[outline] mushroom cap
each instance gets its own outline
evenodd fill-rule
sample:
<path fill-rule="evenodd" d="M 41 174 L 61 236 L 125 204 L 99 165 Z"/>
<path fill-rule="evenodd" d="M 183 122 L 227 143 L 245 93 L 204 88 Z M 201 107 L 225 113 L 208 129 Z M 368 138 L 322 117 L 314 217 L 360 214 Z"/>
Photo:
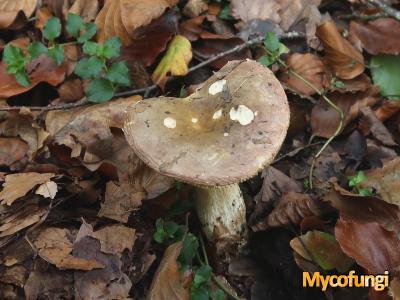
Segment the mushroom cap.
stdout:
<path fill-rule="evenodd" d="M 177 98 L 161 97 L 140 101 L 127 110 L 127 117 L 124 127 L 124 132 L 128 142 L 139 157 L 152 168 L 164 175 L 195 185 L 214 186 L 238 183 L 252 177 L 272 161 L 282 145 L 289 125 L 290 111 L 285 93 L 280 83 L 269 69 L 255 61 L 248 60 L 244 61 L 231 61 L 206 81 L 200 89 L 186 98 Z"/>

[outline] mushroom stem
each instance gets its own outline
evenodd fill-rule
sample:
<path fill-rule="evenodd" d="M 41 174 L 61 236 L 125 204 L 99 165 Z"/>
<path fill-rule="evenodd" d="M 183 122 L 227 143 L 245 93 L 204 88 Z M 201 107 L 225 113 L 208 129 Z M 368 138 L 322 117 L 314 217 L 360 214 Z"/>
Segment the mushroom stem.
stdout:
<path fill-rule="evenodd" d="M 196 188 L 196 208 L 198 216 L 203 227 L 203 231 L 209 241 L 217 242 L 217 253 L 219 249 L 225 251 L 228 249 L 236 250 L 239 245 L 244 241 L 246 218 L 246 213 L 244 201 L 240 188 L 238 184 L 227 185 L 229 186 L 217 187 L 200 187 Z"/>

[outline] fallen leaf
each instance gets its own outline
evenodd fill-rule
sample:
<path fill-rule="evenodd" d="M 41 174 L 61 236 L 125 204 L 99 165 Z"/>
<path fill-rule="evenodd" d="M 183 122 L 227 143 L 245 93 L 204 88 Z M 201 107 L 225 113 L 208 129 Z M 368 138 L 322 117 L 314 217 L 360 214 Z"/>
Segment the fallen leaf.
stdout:
<path fill-rule="evenodd" d="M 19 13 L 23 12 L 25 19 L 29 18 L 34 12 L 38 3 L 38 0 L 0 0 L 0 28 L 3 29 L 10 27 L 17 18 Z"/>
<path fill-rule="evenodd" d="M 389 119 L 390 118 L 400 110 L 400 101 L 384 100 L 378 108 L 374 110 L 374 113 L 379 120 L 383 122 Z"/>
<path fill-rule="evenodd" d="M 178 16 L 174 10 L 169 10 L 167 13 L 156 19 L 146 26 L 136 29 L 132 36 L 132 40 L 131 44 L 122 48 L 122 57 L 132 64 L 139 61 L 143 66 L 148 67 L 154 62 L 158 55 L 166 49 L 168 43 L 174 34 L 175 34 L 178 23 Z"/>
<path fill-rule="evenodd" d="M 366 50 L 370 54 L 374 55 L 381 54 L 391 54 L 395 55 L 400 54 L 400 22 L 391 18 L 379 18 L 379 19 L 364 23 L 356 21 L 351 21 L 349 27 L 349 38 L 355 42 L 353 43 L 360 43 L 362 48 Z"/>
<path fill-rule="evenodd" d="M 45 198 L 47 198 L 54 199 L 58 191 L 57 184 L 53 181 L 47 181 L 39 186 L 34 193 L 42 196 Z"/>
<path fill-rule="evenodd" d="M 347 272 L 353 264 L 353 260 L 343 253 L 339 245 L 334 236 L 328 233 L 315 230 L 314 231 L 310 231 L 305 234 L 295 238 L 290 241 L 291 248 L 308 261 L 314 261 L 324 270 L 329 271 L 327 270 L 337 269 L 341 273 Z"/>
<path fill-rule="evenodd" d="M 400 158 L 396 158 L 384 164 L 382 168 L 370 170 L 365 172 L 367 179 L 359 184 L 361 188 L 373 187 L 377 194 L 383 198 L 382 199 L 391 204 L 400 205 L 400 196 L 399 192 L 400 186 Z"/>
<path fill-rule="evenodd" d="M 208 1 L 204 0 L 189 0 L 184 7 L 183 12 L 183 14 L 191 18 L 199 16 L 202 13 L 208 10 Z"/>
<path fill-rule="evenodd" d="M 76 14 L 82 17 L 85 22 L 89 22 L 94 20 L 96 18 L 99 8 L 99 0 L 76 0 L 72 6 L 69 10 L 69 14 L 70 13 Z"/>
<path fill-rule="evenodd" d="M 206 17 L 207 16 L 201 15 L 203 16 L 198 16 L 184 21 L 179 24 L 179 32 L 184 36 L 190 41 L 194 41 L 198 40 L 201 34 L 204 30 L 202 26 L 203 23 Z"/>
<path fill-rule="evenodd" d="M 0 97 L 10 97 L 19 94 L 23 93 L 31 89 L 41 82 L 46 82 L 51 85 L 55 86 L 62 82 L 66 76 L 67 66 L 66 62 L 58 66 L 57 66 L 53 59 L 44 55 L 42 55 L 27 65 L 27 69 L 31 83 L 29 86 L 25 87 L 21 86 L 15 79 L 12 75 L 6 73 L 6 65 L 2 62 L 0 62 Z"/>
<path fill-rule="evenodd" d="M 10 174 L 5 177 L 5 182 L 3 185 L 3 189 L 0 193 L 0 200 L 2 200 L 1 204 L 11 205 L 16 200 L 24 196 L 32 189 L 36 186 L 40 184 L 44 183 L 50 180 L 50 179 L 56 175 L 52 173 L 45 173 L 41 174 L 33 172 L 27 172 L 29 173 L 24 173 Z"/>
<path fill-rule="evenodd" d="M 120 257 L 125 249 L 132 250 L 136 238 L 135 234 L 135 230 L 121 225 L 110 225 L 94 232 L 91 236 L 92 236 L 100 241 L 101 248 L 100 249 L 103 253 L 116 254 Z"/>
<path fill-rule="evenodd" d="M 4 268 L 0 274 L 0 282 L 12 284 L 22 288 L 24 286 L 29 273 L 28 272 L 28 271 L 24 266 L 20 265 L 14 265 L 16 266 L 8 267 Z"/>
<path fill-rule="evenodd" d="M 104 217 L 118 221 L 124 223 L 128 222 L 128 218 L 132 212 L 140 207 L 142 200 L 146 197 L 141 193 L 132 195 L 113 182 L 111 181 L 106 184 L 105 201 L 101 205 L 101 207 L 98 213 L 98 217 Z"/>
<path fill-rule="evenodd" d="M 335 229 L 335 236 L 343 251 L 349 256 L 355 259 L 358 264 L 373 274 L 382 274 L 386 271 L 392 272 L 391 271 L 400 265 L 400 241 L 395 233 L 395 232 L 385 230 L 377 223 L 363 223 L 349 222 L 339 219 L 336 224 Z"/>
<path fill-rule="evenodd" d="M 400 279 L 397 277 L 395 277 L 390 283 L 389 291 L 389 295 L 392 296 L 393 300 L 399 300 L 400 298 Z"/>
<path fill-rule="evenodd" d="M 29 148 L 27 144 L 19 138 L 0 138 L 0 165 L 5 166 L 10 166 L 14 163 L 21 160 L 27 155 L 28 149 Z"/>
<path fill-rule="evenodd" d="M 289 69 L 295 72 L 310 83 L 319 91 L 328 86 L 330 82 L 329 74 L 327 74 L 325 67 L 322 61 L 318 56 L 311 54 L 302 54 L 296 53 L 289 56 L 286 62 Z M 301 94 L 310 96 L 318 92 L 303 81 L 289 72 L 285 72 L 278 78 L 282 81 L 288 85 L 292 89 Z"/>
<path fill-rule="evenodd" d="M 147 295 L 147 300 L 168 300 L 172 299 L 183 300 L 189 300 L 189 292 L 188 287 L 185 286 L 184 283 L 183 273 L 179 271 L 179 266 L 177 259 L 181 251 L 182 247 L 182 242 L 178 242 L 173 244 L 166 249 L 164 255 L 158 268 L 153 278 L 153 280 Z"/>
<path fill-rule="evenodd" d="M 57 90 L 59 95 L 60 102 L 75 102 L 80 99 L 84 98 L 84 91 L 82 81 L 79 79 L 69 79 L 71 80 L 67 80 L 60 85 Z"/>
<path fill-rule="evenodd" d="M 278 12 L 281 7 L 276 0 L 271 1 L 259 0 L 232 0 L 231 3 L 232 16 L 238 19 L 240 19 L 245 23 L 251 20 L 256 19 L 266 20 L 268 19 L 278 24 L 281 20 L 280 16 Z"/>
<path fill-rule="evenodd" d="M 370 223 L 375 222 L 380 224 L 381 226 L 390 231 L 400 231 L 400 226 L 399 222 L 400 218 L 400 210 L 398 206 L 386 202 L 374 196 L 363 196 L 346 191 L 338 185 L 334 183 L 334 187 L 330 192 L 323 196 L 323 200 L 328 202 L 333 207 L 338 210 L 342 220 L 351 222 L 364 223 Z"/>
<path fill-rule="evenodd" d="M 37 8 L 36 14 L 35 27 L 40 30 L 42 31 L 45 24 L 50 17 L 52 17 L 52 14 L 49 8 L 47 7 L 42 7 L 38 9 Z"/>
<path fill-rule="evenodd" d="M 379 120 L 370 107 L 367 106 L 360 109 L 362 115 L 361 122 L 360 128 L 361 127 L 364 134 L 367 135 L 370 133 L 378 140 L 383 144 L 389 146 L 395 146 L 398 144 L 394 140 L 391 134 L 384 124 Z"/>
<path fill-rule="evenodd" d="M 343 128 L 357 117 L 362 107 L 372 106 L 380 100 L 378 96 L 379 90 L 375 87 L 373 87 L 364 92 L 350 93 L 343 94 L 336 92 L 327 95 L 327 97 L 343 111 L 344 115 Z M 327 138 L 331 137 L 338 127 L 340 119 L 338 112 L 335 110 L 322 99 L 314 106 L 311 115 L 311 127 L 314 135 L 315 135 Z"/>
<path fill-rule="evenodd" d="M 380 87 L 381 95 L 390 99 L 395 100 L 400 100 L 400 79 L 397 75 L 400 68 L 400 56 L 386 55 L 379 55 L 375 56 L 371 59 L 371 71 L 374 84 L 378 85 Z"/>
<path fill-rule="evenodd" d="M 154 71 L 152 77 L 153 82 L 160 86 L 163 89 L 168 79 L 169 74 L 173 76 L 182 76 L 187 74 L 188 70 L 188 65 L 192 58 L 192 50 L 190 42 L 185 37 L 181 35 L 176 35 L 169 45 L 166 53 Z"/>
<path fill-rule="evenodd" d="M 300 20 L 309 18 L 313 14 L 313 10 L 319 11 L 317 7 L 321 4 L 321 0 L 280 0 L 279 3 L 281 8 L 279 12 L 281 20 L 280 25 L 285 32 L 289 30 L 292 25 L 296 24 Z M 315 34 L 315 28 L 314 31 Z"/>
<path fill-rule="evenodd" d="M 206 60 L 220 53 L 233 48 L 234 47 L 242 44 L 245 42 L 239 38 L 218 39 L 212 38 L 214 39 L 202 39 L 197 43 L 193 45 L 194 56 L 201 61 Z M 248 48 L 242 50 L 225 56 L 217 60 L 213 61 L 210 65 L 211 66 L 218 69 L 222 68 L 228 61 L 235 60 L 243 60 L 251 57 L 251 53 Z"/>
<path fill-rule="evenodd" d="M 39 236 L 35 239 L 34 244 L 37 249 L 40 256 L 47 261 L 55 265 L 57 268 L 64 269 L 90 270 L 100 268 L 104 268 L 104 265 L 95 260 L 90 260 L 72 256 L 73 244 L 71 240 L 71 233 L 66 229 L 51 227 L 45 229 L 40 232 Z"/>
<path fill-rule="evenodd" d="M 361 53 L 345 39 L 340 34 L 335 24 L 332 20 L 328 20 L 317 27 L 317 35 L 320 39 L 324 47 L 326 61 L 335 76 L 344 79 L 352 79 L 364 72 L 364 59 Z"/>
<path fill-rule="evenodd" d="M 311 216 L 319 216 L 329 211 L 329 208 L 325 205 L 317 200 L 313 199 L 308 195 L 294 192 L 286 192 L 281 197 L 271 212 L 263 221 L 258 223 L 254 226 L 252 226 L 253 231 L 265 230 L 270 228 L 288 225 L 299 225 L 304 218 Z"/>

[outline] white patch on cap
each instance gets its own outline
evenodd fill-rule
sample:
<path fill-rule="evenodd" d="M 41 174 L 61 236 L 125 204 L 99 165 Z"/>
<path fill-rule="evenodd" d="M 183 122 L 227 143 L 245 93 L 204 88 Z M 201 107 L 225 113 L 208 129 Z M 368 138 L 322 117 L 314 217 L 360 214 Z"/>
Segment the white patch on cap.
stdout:
<path fill-rule="evenodd" d="M 229 136 L 229 133 L 226 133 L 225 131 L 224 135 L 225 137 Z"/>
<path fill-rule="evenodd" d="M 248 108 L 247 106 L 243 105 L 239 105 L 237 108 L 233 107 L 231 109 L 229 114 L 232 121 L 237 121 L 242 125 L 244 126 L 249 124 L 253 121 L 255 116 L 254 115 L 253 111 Z"/>
<path fill-rule="evenodd" d="M 170 117 L 166 117 L 168 118 L 165 118 L 163 124 L 164 122 L 164 126 L 168 128 L 173 129 L 176 127 L 176 120 Z"/>
<path fill-rule="evenodd" d="M 216 120 L 214 119 L 219 119 L 222 115 L 222 109 L 221 109 L 217 111 L 213 114 L 213 119 Z"/>
<path fill-rule="evenodd" d="M 198 121 L 198 119 L 197 118 L 193 118 L 191 119 L 192 123 L 197 123 Z"/>
<path fill-rule="evenodd" d="M 217 81 L 210 85 L 209 90 L 208 89 L 209 94 L 214 95 L 215 95 L 223 91 L 223 89 L 226 83 L 226 80 L 224 79 Z"/>

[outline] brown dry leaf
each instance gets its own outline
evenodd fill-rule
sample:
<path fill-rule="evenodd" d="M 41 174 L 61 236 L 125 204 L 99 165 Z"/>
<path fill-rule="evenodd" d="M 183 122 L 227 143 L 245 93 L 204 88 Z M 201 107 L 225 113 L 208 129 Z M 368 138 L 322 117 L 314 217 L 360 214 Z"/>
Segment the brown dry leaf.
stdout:
<path fill-rule="evenodd" d="M 135 240 L 136 240 L 135 229 L 132 229 L 125 226 L 116 224 L 117 225 L 110 225 L 99 230 L 94 232 L 92 236 L 100 241 L 101 248 L 99 249 L 104 253 L 115 254 L 121 256 L 124 249 L 132 250 Z"/>
<path fill-rule="evenodd" d="M 142 199 L 146 196 L 142 193 L 136 194 L 132 194 L 128 193 L 115 183 L 111 181 L 106 184 L 105 201 L 101 204 L 101 208 L 98 213 L 98 217 L 104 217 L 118 221 L 124 223 L 128 222 L 128 218 L 133 211 L 141 206 Z"/>
<path fill-rule="evenodd" d="M 327 95 L 327 97 L 343 111 L 344 117 L 343 128 L 357 117 L 362 107 L 371 106 L 379 101 L 379 87 L 373 87 L 364 92 L 350 93 L 343 94 L 336 92 Z M 336 130 L 339 124 L 340 118 L 337 112 L 323 100 L 320 100 L 314 107 L 311 114 L 311 125 L 313 133 L 318 136 L 329 138 Z"/>
<path fill-rule="evenodd" d="M 195 41 L 199 39 L 200 35 L 204 30 L 202 26 L 203 23 L 206 17 L 207 16 L 201 15 L 203 16 L 198 16 L 187 20 L 180 23 L 179 26 L 179 32 L 183 35 L 189 40 L 191 41 Z"/>
<path fill-rule="evenodd" d="M 0 138 L 0 165 L 5 166 L 9 166 L 13 164 L 15 162 L 22 160 L 27 154 L 29 148 L 27 144 L 19 138 Z"/>
<path fill-rule="evenodd" d="M 27 69 L 31 83 L 29 86 L 25 87 L 21 86 L 15 79 L 14 76 L 10 75 L 6 73 L 6 65 L 2 62 L 0 62 L 0 97 L 10 97 L 19 94 L 23 93 L 31 89 L 41 82 L 46 82 L 51 85 L 55 86 L 62 82 L 66 75 L 67 69 L 67 65 L 68 64 L 64 63 L 59 66 L 57 66 L 53 59 L 45 55 L 42 55 L 27 65 Z"/>
<path fill-rule="evenodd" d="M 374 222 L 378 223 L 387 230 L 400 232 L 400 226 L 399 222 L 400 218 L 400 210 L 398 206 L 386 202 L 374 196 L 363 196 L 349 192 L 341 187 L 337 184 L 334 184 L 334 188 L 330 192 L 323 196 L 323 200 L 329 202 L 330 205 L 339 211 L 342 220 L 351 222 L 354 221 L 358 223 L 369 223 Z"/>
<path fill-rule="evenodd" d="M 328 211 L 329 211 L 329 207 L 305 194 L 293 192 L 288 192 L 283 194 L 281 198 L 277 203 L 272 212 L 261 222 L 252 227 L 253 231 L 265 230 L 270 228 L 283 226 L 292 224 L 299 225 L 304 218 L 311 216 L 319 216 Z"/>
<path fill-rule="evenodd" d="M 8 236 L 18 232 L 21 230 L 26 228 L 40 221 L 42 217 L 46 213 L 48 209 L 45 207 L 40 207 L 36 205 L 27 205 L 10 216 L 2 219 L 2 224 L 0 227 L 0 237 Z"/>
<path fill-rule="evenodd" d="M 349 39 L 358 44 L 370 54 L 375 55 L 382 53 L 396 55 L 400 53 L 400 22 L 391 18 L 379 18 L 379 19 L 365 23 L 354 21 L 350 22 L 349 31 Z"/>
<path fill-rule="evenodd" d="M 17 18 L 20 12 L 23 12 L 25 19 L 29 18 L 34 12 L 38 3 L 38 0 L 0 0 L 0 29 L 4 29 L 10 27 Z"/>
<path fill-rule="evenodd" d="M 19 198 L 24 196 L 32 189 L 37 185 L 44 183 L 50 180 L 50 179 L 56 175 L 52 173 L 43 173 L 43 174 L 32 172 L 26 173 L 10 174 L 5 177 L 5 182 L 3 185 L 3 189 L 0 193 L 1 204 L 5 204 L 10 205 Z"/>
<path fill-rule="evenodd" d="M 186 4 L 183 10 L 183 14 L 191 18 L 199 16 L 202 13 L 208 10 L 208 1 L 204 0 L 189 0 Z"/>
<path fill-rule="evenodd" d="M 281 8 L 279 12 L 281 19 L 280 25 L 285 32 L 288 31 L 291 26 L 295 24 L 299 21 L 303 19 L 308 18 L 314 14 L 315 14 L 315 10 L 319 14 L 317 7 L 321 4 L 321 0 L 280 0 L 279 3 Z M 315 33 L 315 27 L 314 29 L 314 35 Z M 306 35 L 309 36 L 309 34 Z"/>
<path fill-rule="evenodd" d="M 4 268 L 0 274 L 0 282 L 6 283 L 13 284 L 22 288 L 24 286 L 29 273 L 27 269 L 24 266 L 20 265 L 15 265 L 15 266 Z"/>
<path fill-rule="evenodd" d="M 260 0 L 232 0 L 231 3 L 232 15 L 237 18 L 242 20 L 245 23 L 254 19 L 268 20 L 268 19 L 278 24 L 281 20 L 280 16 L 278 12 L 281 7 L 277 0 L 270 1 Z"/>
<path fill-rule="evenodd" d="M 73 13 L 81 16 L 85 22 L 89 22 L 94 20 L 96 17 L 99 10 L 99 0 L 76 0 L 72 6 L 69 10 L 69 13 Z"/>
<path fill-rule="evenodd" d="M 364 134 L 366 135 L 370 132 L 373 136 L 383 144 L 389 146 L 395 146 L 398 144 L 394 140 L 392 135 L 382 122 L 379 120 L 370 107 L 364 107 L 360 109 L 362 115 L 360 127 L 361 127 Z"/>
<path fill-rule="evenodd" d="M 311 54 L 301 54 L 297 53 L 289 56 L 286 62 L 289 68 L 301 76 L 316 87 L 318 91 L 330 85 L 329 84 L 330 78 L 326 71 L 325 67 L 322 61 L 318 56 Z M 287 84 L 290 88 L 303 95 L 309 96 L 317 93 L 316 91 L 297 77 L 293 75 L 289 72 L 285 72 L 278 78 L 282 81 Z"/>
<path fill-rule="evenodd" d="M 315 261 L 322 269 L 327 270 L 337 269 L 341 273 L 347 272 L 354 262 L 351 258 L 344 254 L 334 236 L 328 233 L 315 230 L 308 232 L 305 234 L 295 238 L 290 241 L 290 247 L 305 259 L 311 261 L 315 260 Z"/>
<path fill-rule="evenodd" d="M 46 198 L 54 199 L 58 191 L 58 189 L 57 184 L 53 181 L 47 181 L 39 186 L 34 193 L 40 195 Z"/>
<path fill-rule="evenodd" d="M 385 230 L 377 223 L 363 223 L 349 222 L 339 219 L 336 224 L 335 229 L 335 236 L 343 251 L 349 256 L 355 259 L 359 265 L 367 269 L 369 273 L 376 274 L 382 274 L 386 271 L 391 271 L 400 265 L 400 241 L 395 232 Z"/>
<path fill-rule="evenodd" d="M 148 292 L 146 300 L 168 300 L 172 299 L 181 300 L 189 300 L 189 292 L 188 287 L 185 287 L 184 282 L 183 273 L 179 271 L 179 266 L 177 259 L 179 255 L 182 248 L 182 242 L 178 242 L 173 244 L 166 249 L 162 260 L 153 278 L 153 281 Z"/>
<path fill-rule="evenodd" d="M 188 65 L 192 58 L 192 49 L 190 41 L 181 35 L 176 35 L 170 43 L 167 51 L 154 71 L 152 75 L 152 79 L 154 83 L 158 85 L 162 88 L 164 88 L 167 81 L 169 75 L 176 76 L 182 76 L 187 74 L 188 70 Z"/>
<path fill-rule="evenodd" d="M 50 17 L 52 17 L 52 14 L 49 8 L 47 7 L 40 7 L 36 12 L 36 14 L 35 27 L 40 30 L 43 30 L 43 28 L 45 24 Z"/>
<path fill-rule="evenodd" d="M 389 291 L 389 295 L 392 296 L 393 300 L 399 300 L 400 298 L 400 279 L 399 277 L 395 277 L 390 283 Z"/>
<path fill-rule="evenodd" d="M 57 268 L 64 269 L 91 270 L 105 267 L 104 265 L 95 260 L 89 260 L 72 256 L 71 253 L 73 249 L 73 245 L 71 241 L 71 233 L 66 229 L 51 227 L 53 228 L 47 228 L 40 232 L 39 236 L 35 239 L 34 244 L 38 250 L 38 254 L 44 259 L 50 263 L 54 264 Z"/>
<path fill-rule="evenodd" d="M 371 187 L 375 189 L 377 193 L 382 199 L 391 204 L 400 205 L 400 158 L 396 158 L 384 164 L 382 168 L 372 170 L 365 172 L 368 179 L 360 183 L 360 187 L 364 188 Z"/>
<path fill-rule="evenodd" d="M 343 79 L 351 79 L 361 74 L 365 70 L 363 56 L 357 49 L 341 36 L 335 24 L 331 19 L 321 24 L 317 29 L 317 35 L 322 42 L 325 50 L 325 58 L 334 75 Z"/>

